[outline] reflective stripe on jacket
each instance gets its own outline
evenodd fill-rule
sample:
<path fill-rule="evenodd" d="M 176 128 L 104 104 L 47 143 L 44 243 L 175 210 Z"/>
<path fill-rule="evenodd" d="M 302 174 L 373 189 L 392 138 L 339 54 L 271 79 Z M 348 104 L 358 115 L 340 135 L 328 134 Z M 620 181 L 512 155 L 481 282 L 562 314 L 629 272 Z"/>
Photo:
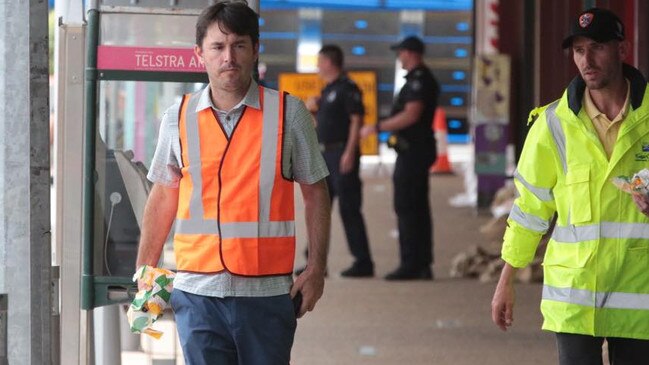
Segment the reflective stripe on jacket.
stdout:
<path fill-rule="evenodd" d="M 637 69 L 624 65 L 625 76 L 631 83 L 631 108 L 620 128 L 614 151 L 609 161 L 596 132 L 581 105 L 585 84 L 579 76 L 572 82 L 560 100 L 533 112 L 540 112 L 527 137 L 515 175 L 515 183 L 519 194 L 509 217 L 502 250 L 503 259 L 515 267 L 524 267 L 532 261 L 540 238 L 548 229 L 555 212 L 558 218 L 544 257 L 544 283 L 541 307 L 544 318 L 543 328 L 551 331 L 601 336 L 649 339 L 649 220 L 637 209 L 630 195 L 619 190 L 611 182 L 612 178 L 622 175 L 629 176 L 649 166 L 649 93 L 646 89 L 646 82 Z"/>
<path fill-rule="evenodd" d="M 183 165 L 179 189 L 179 201 L 175 225 L 174 248 L 178 270 L 206 273 L 211 273 L 226 270 L 236 275 L 253 276 L 288 274 L 292 273 L 295 251 L 294 201 L 293 182 L 282 176 L 281 162 L 284 127 L 284 97 L 276 91 L 260 87 L 261 111 L 247 106 L 229 139 L 210 108 L 196 110 L 201 92 L 184 96 L 180 111 L 179 126 L 182 161 Z"/>

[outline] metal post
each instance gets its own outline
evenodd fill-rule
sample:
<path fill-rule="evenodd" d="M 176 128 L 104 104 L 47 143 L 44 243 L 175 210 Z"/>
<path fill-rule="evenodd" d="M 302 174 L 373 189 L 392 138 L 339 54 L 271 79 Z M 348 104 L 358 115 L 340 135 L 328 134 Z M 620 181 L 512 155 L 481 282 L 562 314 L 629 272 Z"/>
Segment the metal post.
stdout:
<path fill-rule="evenodd" d="M 80 359 L 84 358 L 84 347 L 80 344 L 88 338 L 81 330 L 84 326 L 81 311 L 81 301 L 82 221 L 82 197 L 83 177 L 82 173 L 83 151 L 83 126 L 80 122 L 83 118 L 83 104 L 78 101 L 83 99 L 83 73 L 85 38 L 83 25 L 70 25 L 62 24 L 59 28 L 59 63 L 57 67 L 58 75 L 57 81 L 56 136 L 54 146 L 56 171 L 54 181 L 56 193 L 56 246 L 61 259 L 59 263 L 61 276 L 60 286 L 61 292 L 61 364 L 80 364 Z"/>
<path fill-rule="evenodd" d="M 99 12 L 97 8 L 89 8 L 87 15 L 87 34 L 85 78 L 85 90 L 84 130 L 83 210 L 83 224 L 81 292 L 81 307 L 85 312 L 86 325 L 84 329 L 87 335 L 86 346 L 86 358 L 82 360 L 84 364 L 94 364 L 94 353 L 92 313 L 94 306 L 94 279 L 93 275 L 94 239 L 94 223 L 95 181 L 96 177 L 95 168 L 96 126 L 97 74 L 96 66 L 97 62 L 97 48 L 99 33 Z"/>
<path fill-rule="evenodd" d="M 97 62 L 97 49 L 99 29 L 99 13 L 97 9 L 89 9 L 88 13 L 87 52 L 87 57 L 85 77 L 85 103 L 86 107 L 84 111 L 85 116 L 84 121 L 85 130 L 84 137 L 84 175 L 83 198 L 84 205 L 83 236 L 82 281 L 82 298 L 81 303 L 82 309 L 91 310 L 94 306 L 93 263 L 94 228 L 95 172 L 96 124 L 97 74 L 96 66 Z"/>
<path fill-rule="evenodd" d="M 60 349 L 59 360 L 61 364 L 79 365 L 87 357 L 85 342 L 87 338 L 85 316 L 82 317 L 80 300 L 81 295 L 82 221 L 82 200 L 83 126 L 82 122 L 84 104 L 79 102 L 83 97 L 85 50 L 85 28 L 83 16 L 83 0 L 55 0 L 55 12 L 59 25 L 55 40 L 55 97 L 54 160 L 54 187 L 56 194 L 56 207 L 54 221 L 55 245 L 57 264 L 60 268 Z"/>
<path fill-rule="evenodd" d="M 121 365 L 121 359 L 119 310 L 121 309 L 119 305 L 110 305 L 97 308 L 93 310 L 94 335 L 95 365 Z"/>

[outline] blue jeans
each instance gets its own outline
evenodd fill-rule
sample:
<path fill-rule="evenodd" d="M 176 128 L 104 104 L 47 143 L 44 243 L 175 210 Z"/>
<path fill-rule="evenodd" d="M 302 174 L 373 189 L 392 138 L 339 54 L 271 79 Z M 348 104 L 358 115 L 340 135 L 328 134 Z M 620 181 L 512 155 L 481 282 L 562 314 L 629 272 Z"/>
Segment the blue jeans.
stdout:
<path fill-rule="evenodd" d="M 291 349 L 297 324 L 292 302 L 288 294 L 270 297 L 232 297 L 220 298 L 197 295 L 177 290 L 173 290 L 170 301 L 174 312 L 179 336 L 185 359 L 187 365 L 225 364 L 240 365 L 255 364 L 289 365 Z"/>

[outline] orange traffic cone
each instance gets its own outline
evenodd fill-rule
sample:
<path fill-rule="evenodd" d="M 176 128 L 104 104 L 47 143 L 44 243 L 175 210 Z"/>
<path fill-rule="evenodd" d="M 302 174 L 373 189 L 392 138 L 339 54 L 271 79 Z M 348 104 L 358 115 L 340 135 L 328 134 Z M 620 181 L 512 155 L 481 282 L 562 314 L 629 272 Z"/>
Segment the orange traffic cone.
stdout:
<path fill-rule="evenodd" d="M 437 158 L 435 162 L 431 167 L 429 171 L 434 174 L 452 174 L 453 171 L 448 158 L 447 145 L 447 128 L 446 117 L 444 109 L 440 107 L 437 107 L 435 113 L 432 125 L 435 134 L 437 149 Z"/>

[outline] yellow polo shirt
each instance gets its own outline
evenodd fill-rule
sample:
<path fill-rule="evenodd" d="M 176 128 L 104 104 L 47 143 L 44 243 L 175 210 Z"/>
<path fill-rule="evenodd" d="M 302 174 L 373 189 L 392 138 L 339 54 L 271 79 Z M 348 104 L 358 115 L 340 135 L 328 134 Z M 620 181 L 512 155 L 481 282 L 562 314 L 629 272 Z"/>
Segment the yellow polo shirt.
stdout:
<path fill-rule="evenodd" d="M 615 146 L 620 126 L 628 113 L 630 97 L 630 85 L 627 79 L 627 88 L 626 99 L 622 108 L 616 117 L 612 121 L 603 113 L 599 110 L 592 100 L 588 89 L 585 90 L 583 100 L 583 106 L 585 111 L 590 118 L 605 151 L 607 155 L 608 159 L 610 159 Z"/>

